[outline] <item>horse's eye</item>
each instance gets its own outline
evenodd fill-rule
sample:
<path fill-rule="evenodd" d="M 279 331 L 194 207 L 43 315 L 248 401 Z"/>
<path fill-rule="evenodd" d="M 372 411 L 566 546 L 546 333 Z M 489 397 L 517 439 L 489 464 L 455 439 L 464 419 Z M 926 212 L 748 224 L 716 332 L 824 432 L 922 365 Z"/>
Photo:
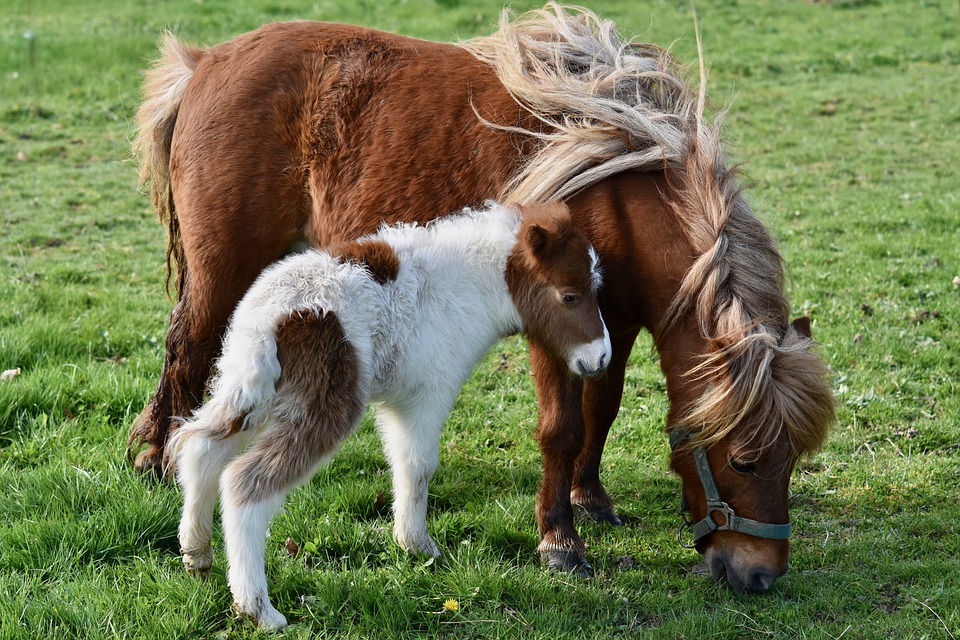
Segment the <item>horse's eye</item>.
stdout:
<path fill-rule="evenodd" d="M 578 302 L 580 298 L 579 294 L 573 293 L 560 293 L 560 298 L 561 302 L 565 305 L 572 305 Z"/>
<path fill-rule="evenodd" d="M 743 462 L 731 457 L 729 463 L 732 469 L 738 473 L 743 474 L 751 474 L 755 472 L 755 464 L 751 462 Z"/>

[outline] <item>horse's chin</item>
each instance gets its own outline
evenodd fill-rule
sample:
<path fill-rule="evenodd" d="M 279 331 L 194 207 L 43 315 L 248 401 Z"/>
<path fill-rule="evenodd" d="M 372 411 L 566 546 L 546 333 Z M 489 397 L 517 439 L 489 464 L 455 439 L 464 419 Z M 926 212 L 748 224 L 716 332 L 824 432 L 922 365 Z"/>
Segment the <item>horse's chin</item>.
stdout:
<path fill-rule="evenodd" d="M 742 552 L 738 549 L 732 553 L 715 545 L 710 545 L 704 552 L 704 564 L 714 579 L 718 581 L 725 581 L 736 591 L 746 593 L 764 593 L 770 590 L 776 580 L 787 572 L 790 563 L 786 562 L 781 566 L 771 565 L 756 562 L 754 556 Z"/>

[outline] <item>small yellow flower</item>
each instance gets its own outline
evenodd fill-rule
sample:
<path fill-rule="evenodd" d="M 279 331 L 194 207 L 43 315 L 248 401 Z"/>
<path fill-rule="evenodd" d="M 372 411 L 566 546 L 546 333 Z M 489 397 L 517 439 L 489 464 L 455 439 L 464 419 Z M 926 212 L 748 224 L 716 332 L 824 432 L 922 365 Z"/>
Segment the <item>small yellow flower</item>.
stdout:
<path fill-rule="evenodd" d="M 458 611 L 460 607 L 460 603 L 455 599 L 445 599 L 443 606 L 445 611 L 449 611 L 454 612 Z"/>

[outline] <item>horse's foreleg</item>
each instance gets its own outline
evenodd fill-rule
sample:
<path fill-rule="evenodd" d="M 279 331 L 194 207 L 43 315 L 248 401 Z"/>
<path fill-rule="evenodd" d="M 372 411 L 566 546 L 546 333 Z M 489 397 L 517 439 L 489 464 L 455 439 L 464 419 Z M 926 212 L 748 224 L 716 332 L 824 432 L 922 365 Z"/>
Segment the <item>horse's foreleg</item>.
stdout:
<path fill-rule="evenodd" d="M 610 428 L 618 413 L 623 390 L 626 364 L 638 332 L 634 331 L 626 335 L 612 337 L 613 355 L 608 369 L 602 377 L 589 379 L 584 382 L 583 409 L 585 434 L 583 448 L 577 459 L 570 498 L 572 504 L 583 509 L 595 520 L 617 525 L 621 524 L 610 498 L 600 481 L 599 470 L 602 454 Z"/>
<path fill-rule="evenodd" d="M 398 545 L 410 552 L 437 557 L 442 556 L 442 551 L 429 534 L 426 522 L 428 487 L 438 465 L 440 432 L 448 410 L 448 403 L 434 400 L 424 402 L 412 409 L 381 405 L 377 406 L 377 426 L 382 439 L 385 455 L 390 463 L 393 479 L 394 538 Z"/>
<path fill-rule="evenodd" d="M 574 526 L 570 495 L 574 463 L 583 445 L 582 397 L 582 381 L 570 375 L 565 363 L 556 360 L 531 342 L 531 360 L 539 401 L 539 418 L 537 437 L 542 455 L 543 473 L 536 506 L 536 516 L 541 538 L 538 553 L 549 568 L 592 576 L 593 570 L 585 557 L 585 547 Z"/>

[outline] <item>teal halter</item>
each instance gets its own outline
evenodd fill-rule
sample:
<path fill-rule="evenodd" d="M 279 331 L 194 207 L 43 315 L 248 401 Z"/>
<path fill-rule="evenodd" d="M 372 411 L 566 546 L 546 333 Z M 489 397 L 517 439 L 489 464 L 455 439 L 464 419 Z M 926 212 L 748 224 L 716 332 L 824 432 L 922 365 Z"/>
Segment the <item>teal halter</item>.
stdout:
<path fill-rule="evenodd" d="M 778 540 L 790 539 L 792 526 L 789 522 L 785 524 L 771 524 L 737 516 L 733 508 L 721 499 L 705 448 L 699 445 L 693 447 L 693 454 L 699 477 L 705 493 L 707 507 L 705 518 L 695 523 L 688 520 L 686 513 L 689 509 L 685 493 L 681 488 L 681 512 L 682 522 L 678 531 L 678 540 L 683 547 L 695 548 L 699 541 L 715 531 L 733 531 L 757 537 Z M 676 429 L 670 432 L 670 442 L 671 450 L 675 450 L 685 438 L 690 437 L 690 431 L 683 429 Z M 686 543 L 683 538 L 684 531 L 689 528 L 693 528 L 693 543 Z M 718 524 L 714 514 L 721 514 L 723 524 Z"/>

